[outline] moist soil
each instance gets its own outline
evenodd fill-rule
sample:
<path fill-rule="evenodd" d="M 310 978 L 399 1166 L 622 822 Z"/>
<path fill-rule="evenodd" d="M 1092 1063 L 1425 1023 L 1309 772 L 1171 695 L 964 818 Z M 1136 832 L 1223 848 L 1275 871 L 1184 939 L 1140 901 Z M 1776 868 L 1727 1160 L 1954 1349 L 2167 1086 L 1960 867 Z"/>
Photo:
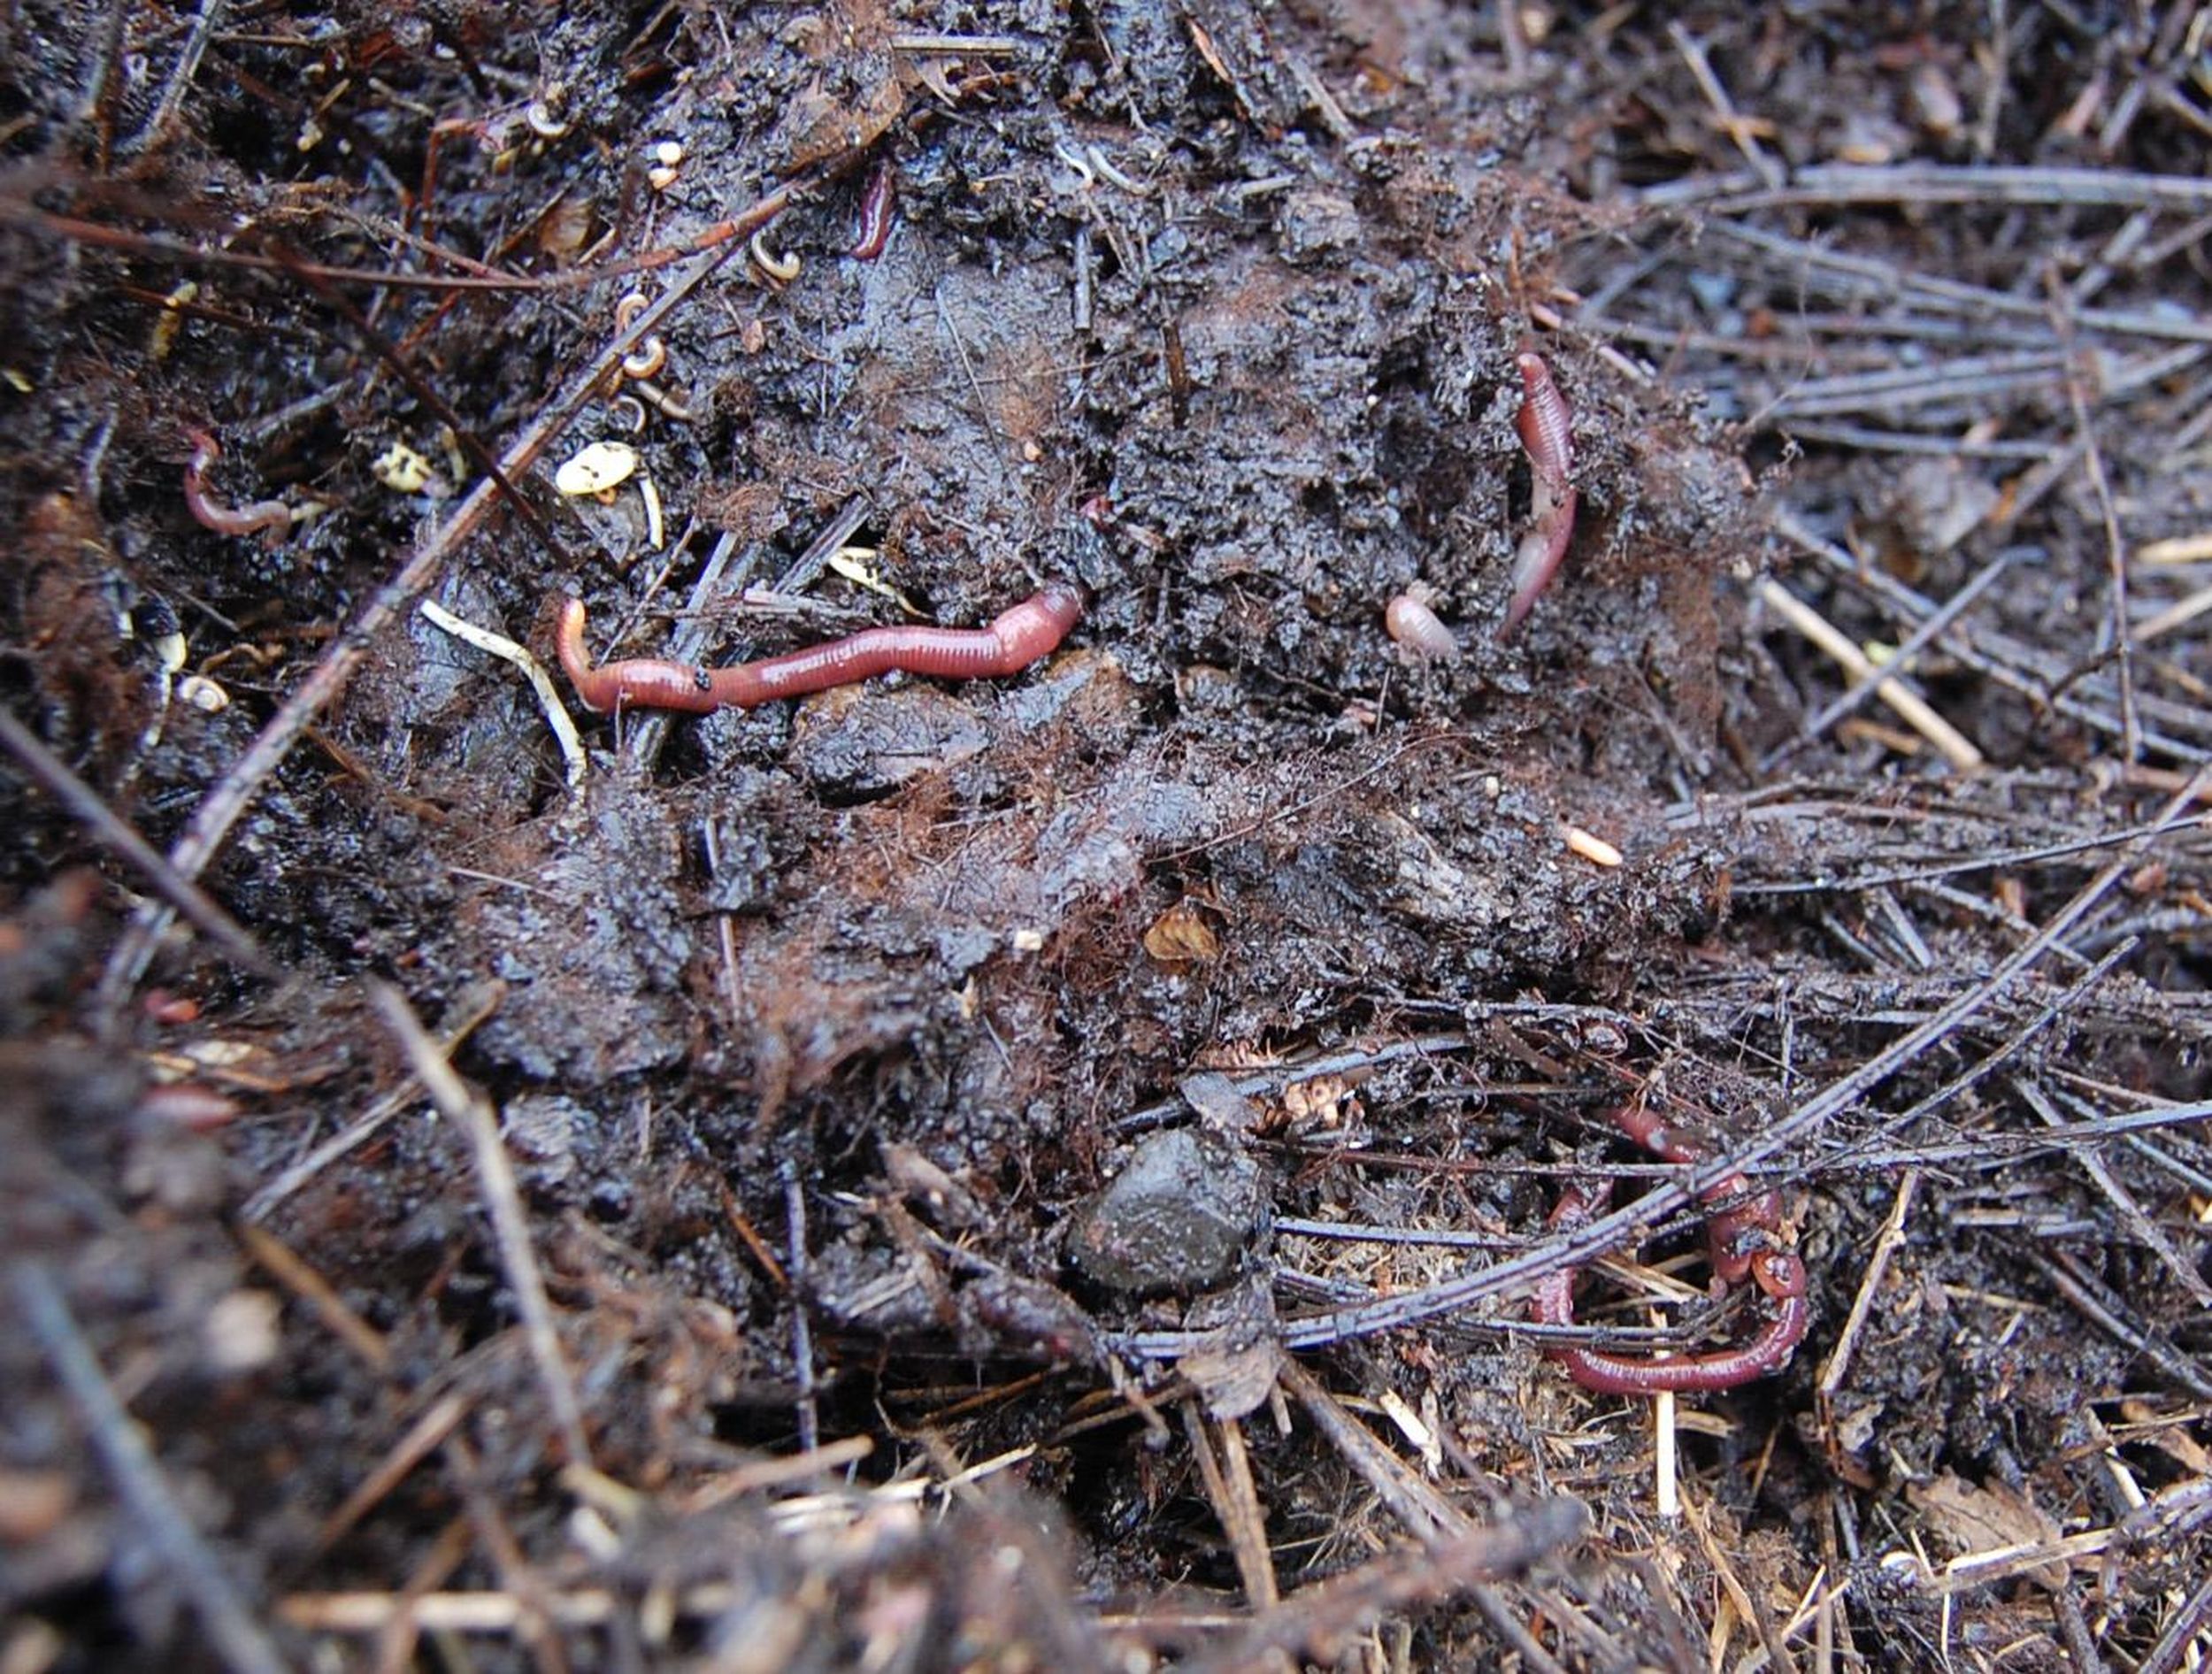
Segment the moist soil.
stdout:
<path fill-rule="evenodd" d="M 1 1669 L 2175 1668 L 2212 1654 L 2212 1146 L 2207 1146 L 2208 372 L 2212 50 L 2190 8 L 1295 4 L 481 6 L 15 6 L 0 23 L 0 484 L 17 536 L 0 587 Z M 552 657 L 562 601 L 583 601 L 592 654 L 718 665 L 892 625 L 975 628 L 1058 580 L 1087 605 L 1053 654 L 1002 679 L 888 678 L 706 717 L 582 710 Z M 1547 1349 L 1597 1340 L 1640 1368 L 1752 1340 L 1779 1302 L 1710 1271 L 1701 1211 L 1803 1263 L 1810 1331 L 1766 1376 L 1664 1400 L 1585 1389 Z M 1571 411 L 1573 539 L 1525 624 L 1502 632 L 1518 548 L 1551 499 L 1518 428 L 1522 355 L 1540 355 Z M 630 450 L 626 479 L 573 495 L 561 469 L 595 442 Z M 1531 1294 L 1579 1267 L 1578 1326 L 1532 1329 Z M 1451 637 L 1399 644 L 1385 610 L 1411 594 Z M 535 654 L 546 695 L 452 619 Z M 1675 1133 L 1668 1157 L 1632 1143 L 1619 1111 Z"/>

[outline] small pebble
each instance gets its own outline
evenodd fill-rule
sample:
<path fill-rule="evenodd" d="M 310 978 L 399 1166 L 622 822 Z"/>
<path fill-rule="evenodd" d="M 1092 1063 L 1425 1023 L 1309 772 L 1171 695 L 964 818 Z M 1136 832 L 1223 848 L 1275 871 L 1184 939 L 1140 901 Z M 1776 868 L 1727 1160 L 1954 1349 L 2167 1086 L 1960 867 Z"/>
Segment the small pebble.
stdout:
<path fill-rule="evenodd" d="M 1171 1130 L 1146 1137 L 1116 1179 L 1078 1209 L 1071 1228 L 1067 1252 L 1083 1275 L 1106 1288 L 1128 1294 L 1190 1294 L 1217 1286 L 1233 1274 L 1263 1220 L 1259 1168 L 1242 1150 L 1225 1140 L 1190 1130 Z"/>

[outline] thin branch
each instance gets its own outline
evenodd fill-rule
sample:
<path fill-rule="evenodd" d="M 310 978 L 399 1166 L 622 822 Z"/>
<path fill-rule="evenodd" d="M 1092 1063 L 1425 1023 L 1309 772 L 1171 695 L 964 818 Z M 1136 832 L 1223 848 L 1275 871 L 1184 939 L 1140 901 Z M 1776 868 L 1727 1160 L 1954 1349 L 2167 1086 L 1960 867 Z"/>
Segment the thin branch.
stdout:
<path fill-rule="evenodd" d="M 1701 175 L 1644 189 L 1632 196 L 1643 208 L 1654 210 L 1697 206 L 1711 215 L 1741 214 L 1772 208 L 1860 204 L 2101 205 L 2201 212 L 2212 208 L 2212 180 L 2086 167 L 1960 165 L 1911 163 L 1890 165 L 1820 165 L 1796 170 L 1786 186 L 1771 187 L 1749 172 Z"/>
<path fill-rule="evenodd" d="M 110 1385 L 57 1284 L 42 1264 L 24 1259 L 11 1271 L 12 1288 L 35 1336 L 88 1426 L 90 1440 L 107 1468 L 137 1530 L 170 1570 L 187 1601 L 200 1616 L 217 1653 L 234 1674 L 286 1674 L 287 1662 L 256 1620 L 230 1576 L 187 1517 L 144 1436 Z"/>
<path fill-rule="evenodd" d="M 1770 579 L 1759 581 L 1755 592 L 1761 603 L 1839 664 L 1857 681 L 1871 683 L 1876 695 L 1932 744 L 1958 772 L 1973 772 L 1985 764 L 1982 751 L 1894 676 L 1878 669 L 1860 649 L 1810 607 Z"/>
<path fill-rule="evenodd" d="M 282 974 L 246 931 L 228 913 L 154 849 L 8 710 L 0 707 L 0 742 L 25 771 L 88 829 L 94 839 L 138 871 L 173 910 L 208 936 L 242 968 L 274 981 Z"/>
<path fill-rule="evenodd" d="M 1885 662 L 1882 672 L 1899 675 L 1909 672 L 1920 652 L 1959 618 L 2009 567 L 2009 555 L 2001 552 L 1912 633 Z M 1796 738 L 1770 752 L 1757 765 L 1761 775 L 1768 774 L 1794 750 L 1818 739 L 1833 725 L 1855 712 L 1882 688 L 1879 678 L 1855 680 L 1843 693 L 1801 725 Z"/>
<path fill-rule="evenodd" d="M 518 1184 L 489 1103 L 464 1083 L 397 989 L 379 982 L 372 987 L 377 1008 L 439 1112 L 460 1129 L 471 1145 L 480 1187 L 493 1228 L 500 1260 L 520 1314 L 549 1408 L 560 1432 L 569 1463 L 589 1467 L 591 1456 L 578 1394 L 559 1340 Z"/>

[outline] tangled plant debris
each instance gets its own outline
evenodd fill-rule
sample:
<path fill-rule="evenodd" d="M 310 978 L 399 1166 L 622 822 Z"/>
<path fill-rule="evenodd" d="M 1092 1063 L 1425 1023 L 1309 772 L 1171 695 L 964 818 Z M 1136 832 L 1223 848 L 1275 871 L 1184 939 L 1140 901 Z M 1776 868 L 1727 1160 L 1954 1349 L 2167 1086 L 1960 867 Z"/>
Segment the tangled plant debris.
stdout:
<path fill-rule="evenodd" d="M 970 1668 L 2193 1668 L 2212 1649 L 2212 1154 L 2206 1142 L 2212 710 L 2206 693 L 2208 32 L 2192 7 L 1677 9 L 1202 3 L 923 11 L 845 0 L 735 8 L 22 8 L 0 32 L 0 367 L 16 559 L 0 573 L 1 1667 Z M 560 733 L 552 661 L 596 723 Z"/>

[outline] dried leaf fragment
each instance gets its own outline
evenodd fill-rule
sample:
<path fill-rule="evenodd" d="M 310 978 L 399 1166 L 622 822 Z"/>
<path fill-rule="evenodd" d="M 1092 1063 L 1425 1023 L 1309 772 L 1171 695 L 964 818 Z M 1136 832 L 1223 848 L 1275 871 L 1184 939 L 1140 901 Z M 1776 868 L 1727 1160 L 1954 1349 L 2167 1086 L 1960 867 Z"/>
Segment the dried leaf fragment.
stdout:
<path fill-rule="evenodd" d="M 1177 971 L 1193 964 L 1210 964 L 1220 956 L 1220 939 L 1204 919 L 1196 903 L 1187 897 L 1159 916 L 1143 934 L 1143 945 L 1148 955 L 1163 966 Z"/>
<path fill-rule="evenodd" d="M 1980 1486 L 1947 1471 L 1926 1486 L 1909 1487 L 1907 1496 L 1961 1559 L 2016 1547 L 2056 1545 L 2063 1537 L 2056 1520 L 2017 1490 L 2001 1483 Z M 2039 1585 L 2054 1589 L 2065 1586 L 2068 1568 L 2062 1560 L 2041 1565 L 2029 1573 Z"/>

